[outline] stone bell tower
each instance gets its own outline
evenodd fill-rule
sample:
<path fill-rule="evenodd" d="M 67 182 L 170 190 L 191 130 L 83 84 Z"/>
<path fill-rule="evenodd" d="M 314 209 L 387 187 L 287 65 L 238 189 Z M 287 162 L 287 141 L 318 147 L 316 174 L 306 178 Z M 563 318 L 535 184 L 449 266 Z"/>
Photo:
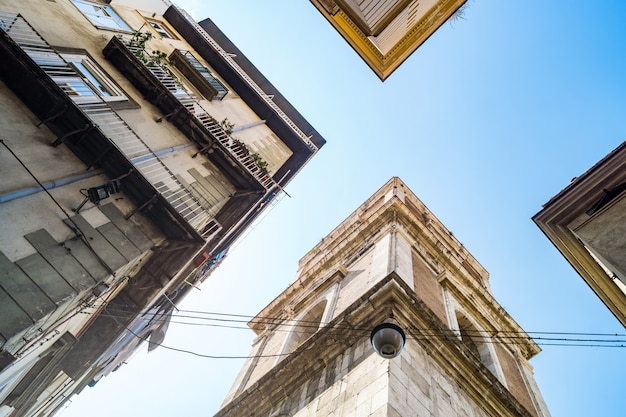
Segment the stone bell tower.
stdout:
<path fill-rule="evenodd" d="M 300 260 L 297 280 L 248 323 L 257 335 L 250 357 L 243 367 L 217 416 L 294 417 L 353 416 L 486 417 L 519 416 L 548 417 L 549 413 L 536 384 L 528 360 L 541 350 L 496 301 L 490 291 L 487 272 L 405 185 L 399 178 L 393 178 L 379 190 Z M 406 334 L 406 342 L 398 357 L 387 359 L 376 354 L 370 342 L 371 329 L 384 322 L 399 326 Z"/>

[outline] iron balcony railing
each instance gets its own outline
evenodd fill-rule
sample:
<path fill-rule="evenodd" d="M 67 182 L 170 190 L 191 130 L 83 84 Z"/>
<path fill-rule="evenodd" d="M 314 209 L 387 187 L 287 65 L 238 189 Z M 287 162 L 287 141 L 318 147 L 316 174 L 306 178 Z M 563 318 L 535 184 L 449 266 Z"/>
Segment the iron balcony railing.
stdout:
<path fill-rule="evenodd" d="M 172 5 L 188 22 L 200 36 L 206 40 L 222 57 L 250 86 L 276 113 L 300 138 L 313 152 L 317 152 L 318 148 L 311 140 L 284 112 L 279 106 L 275 104 L 270 95 L 266 94 L 262 89 L 237 63 L 188 13 L 183 9 L 175 5 Z"/>
<path fill-rule="evenodd" d="M 269 173 L 261 168 L 257 163 L 243 143 L 235 139 L 223 128 L 221 124 L 206 111 L 197 98 L 182 85 L 181 81 L 174 78 L 166 64 L 155 64 L 149 65 L 137 56 L 151 54 L 145 51 L 139 51 L 137 46 L 133 45 L 128 41 L 112 38 L 107 48 L 114 44 L 116 48 L 126 48 L 129 52 L 125 54 L 126 60 L 134 60 L 133 64 L 142 66 L 150 72 L 155 80 L 179 102 L 189 113 L 193 117 L 197 119 L 206 130 L 222 147 L 236 161 L 240 164 L 242 168 L 267 190 L 277 186 Z M 115 61 L 116 65 L 120 61 Z"/>
<path fill-rule="evenodd" d="M 165 199 L 178 214 L 203 236 L 214 233 L 216 227 L 220 227 L 210 214 L 211 205 L 184 187 L 174 174 L 149 147 L 125 122 L 122 118 L 103 101 L 84 80 L 83 76 L 46 42 L 30 24 L 19 14 L 0 10 L 0 27 L 43 71 L 64 92 L 72 99 L 75 104 L 91 122 L 106 137 L 125 155 L 132 164 Z"/>

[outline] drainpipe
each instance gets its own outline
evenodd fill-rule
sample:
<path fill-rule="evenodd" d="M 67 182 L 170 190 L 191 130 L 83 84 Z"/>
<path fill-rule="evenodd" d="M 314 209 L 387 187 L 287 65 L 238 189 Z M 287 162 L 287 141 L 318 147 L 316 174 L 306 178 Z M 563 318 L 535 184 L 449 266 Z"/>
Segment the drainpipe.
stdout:
<path fill-rule="evenodd" d="M 239 131 L 240 131 L 257 126 L 263 124 L 267 123 L 266 122 L 265 120 L 262 120 L 258 121 L 246 124 L 241 126 L 235 127 L 232 130 L 233 133 Z"/>
<path fill-rule="evenodd" d="M 172 153 L 185 148 L 193 146 L 192 142 L 191 143 L 184 144 L 172 147 L 167 148 L 147 154 L 136 157 L 130 160 L 134 164 L 156 157 L 154 156 L 159 157 L 167 154 Z"/>
<path fill-rule="evenodd" d="M 38 185 L 18 190 L 0 194 L 0 203 L 6 202 L 40 192 L 44 189 L 47 190 L 66 185 L 103 174 L 104 170 L 99 169 L 90 171 L 42 183 L 43 189 Z"/>
<path fill-rule="evenodd" d="M 104 174 L 104 170 L 98 169 L 46 182 L 42 184 L 44 189 L 48 190 L 73 183 L 79 181 L 99 175 Z M 40 192 L 43 189 L 37 185 L 30 187 L 18 190 L 0 194 L 0 203 L 6 202 Z M 188 147 L 193 146 L 193 144 L 189 143 L 163 149 L 150 154 L 143 155 L 132 159 L 131 162 L 134 164 L 152 158 L 175 152 Z"/>

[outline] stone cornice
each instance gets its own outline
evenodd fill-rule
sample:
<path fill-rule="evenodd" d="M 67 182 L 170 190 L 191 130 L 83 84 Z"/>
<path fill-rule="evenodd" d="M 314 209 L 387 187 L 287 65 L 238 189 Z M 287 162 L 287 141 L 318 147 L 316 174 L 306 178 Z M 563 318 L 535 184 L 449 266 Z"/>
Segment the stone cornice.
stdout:
<path fill-rule="evenodd" d="M 626 142 L 624 142 L 580 176 L 576 178 L 566 187 L 548 201 L 540 212 L 533 216 L 533 220 L 546 236 L 587 283 L 590 287 L 612 312 L 621 323 L 626 327 L 626 297 L 598 263 L 590 254 L 571 229 L 585 221 L 589 221 L 593 217 L 585 213 L 606 196 L 607 191 L 613 190 L 626 183 Z"/>
<path fill-rule="evenodd" d="M 359 55 L 381 80 L 385 79 L 440 27 L 456 10 L 464 4 L 467 0 L 441 0 L 418 20 L 388 52 L 382 52 L 375 44 L 350 17 L 350 13 L 343 10 L 342 6 L 327 0 L 310 0 L 320 12 Z"/>
<path fill-rule="evenodd" d="M 365 331 L 391 315 L 407 334 L 408 343 L 418 343 L 438 365 L 458 383 L 463 391 L 481 405 L 487 415 L 495 417 L 508 416 L 527 417 L 532 416 L 496 378 L 461 344 L 456 336 L 440 321 L 396 274 L 392 273 L 381 281 L 343 312 L 306 341 L 299 348 L 221 409 L 215 417 L 238 416 L 268 416 L 273 407 L 298 390 L 314 374 L 328 366 L 348 348 L 368 337 L 369 333 Z"/>
<path fill-rule="evenodd" d="M 495 299 L 491 293 L 476 285 L 465 277 L 461 277 L 455 276 L 446 271 L 439 276 L 439 281 L 442 286 L 452 293 L 456 300 L 467 310 L 472 313 L 472 317 L 476 319 L 481 319 L 480 324 L 482 328 L 489 332 L 491 337 L 496 338 L 501 334 L 506 337 L 514 334 L 518 336 L 514 344 L 509 338 L 505 347 L 510 350 L 514 347 L 518 348 L 524 358 L 529 359 L 541 352 L 540 348 L 505 310 L 500 305 Z M 498 323 L 498 328 L 493 324 Z"/>
<path fill-rule="evenodd" d="M 454 269 L 466 268 L 461 263 L 466 262 L 478 275 L 480 280 L 488 281 L 488 273 L 480 264 L 436 217 L 399 178 L 394 177 L 384 185 L 372 196 L 323 239 L 306 255 L 299 262 L 298 279 L 303 279 L 308 275 L 314 275 L 316 270 L 323 270 L 342 253 L 357 250 L 363 240 L 367 240 L 375 235 L 390 223 L 401 223 L 417 241 L 427 237 L 433 252 L 440 252 L 441 263 L 450 258 L 455 259 Z M 361 241 L 351 242 L 356 236 L 360 237 Z"/>
<path fill-rule="evenodd" d="M 259 313 L 259 317 L 284 317 L 287 306 L 297 307 L 300 298 L 306 296 L 306 300 L 310 301 L 344 277 L 346 273 L 346 262 L 365 248 L 363 242 L 372 245 L 389 233 L 400 233 L 412 244 L 414 248 L 425 252 L 436 261 L 438 272 L 455 279 L 448 278 L 445 283 L 449 287 L 463 287 L 462 300 L 471 300 L 472 309 L 481 311 L 480 315 L 493 321 L 497 317 L 505 317 L 506 327 L 518 331 L 522 330 L 489 293 L 487 284 L 488 274 L 484 269 L 463 246 L 410 190 L 409 191 L 399 179 L 395 178 L 386 184 L 326 237 L 300 261 L 299 277 L 281 294 Z M 265 330 L 265 326 L 252 320 L 249 325 L 259 334 Z M 523 349 L 527 358 L 533 356 L 540 351 L 537 346 Z M 400 186 L 405 187 L 402 195 L 398 194 Z M 306 295 L 298 297 L 298 293 Z"/>

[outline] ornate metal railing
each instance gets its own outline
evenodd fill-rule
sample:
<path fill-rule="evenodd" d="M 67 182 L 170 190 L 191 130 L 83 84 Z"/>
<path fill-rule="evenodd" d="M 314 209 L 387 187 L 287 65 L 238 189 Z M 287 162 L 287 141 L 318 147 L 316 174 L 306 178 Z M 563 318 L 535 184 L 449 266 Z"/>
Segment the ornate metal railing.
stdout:
<path fill-rule="evenodd" d="M 219 122 L 210 115 L 202 106 L 199 100 L 192 94 L 185 90 L 180 81 L 175 79 L 167 68 L 167 64 L 157 65 L 149 65 L 138 57 L 142 55 L 151 56 L 150 52 L 140 51 L 128 41 L 113 37 L 105 49 L 105 56 L 113 59 L 113 64 L 119 66 L 123 65 L 142 66 L 145 78 L 151 74 L 154 79 L 152 85 L 159 85 L 163 92 L 167 92 L 187 110 L 191 116 L 198 120 L 212 138 L 214 138 L 231 157 L 240 164 L 242 168 L 267 190 L 275 186 L 275 182 L 266 170 L 261 168 L 249 152 L 243 143 L 232 138 Z M 156 102 L 163 101 L 162 94 L 148 94 L 148 99 Z M 127 49 L 124 53 L 113 57 L 113 50 Z M 146 81 L 138 78 L 131 78 L 131 82 L 140 83 Z"/>
<path fill-rule="evenodd" d="M 206 31 L 183 9 L 175 5 L 172 6 L 186 19 L 199 35 L 207 41 L 215 50 L 219 52 L 222 57 L 250 86 L 276 113 L 301 139 L 314 153 L 319 149 L 311 140 L 284 112 L 279 106 L 275 104 L 270 95 L 264 92 L 261 88 L 237 63 Z"/>
<path fill-rule="evenodd" d="M 132 130 L 118 114 L 107 105 L 99 95 L 93 94 L 90 86 L 83 80 L 83 76 L 43 39 L 33 27 L 19 14 L 10 12 L 0 11 L 0 27 L 39 67 L 64 92 L 68 95 L 91 122 L 94 129 L 98 129 L 131 161 L 138 161 L 132 164 L 164 198 L 180 216 L 202 235 L 218 226 L 210 212 L 210 204 L 184 187 L 174 174 L 136 133 Z"/>

